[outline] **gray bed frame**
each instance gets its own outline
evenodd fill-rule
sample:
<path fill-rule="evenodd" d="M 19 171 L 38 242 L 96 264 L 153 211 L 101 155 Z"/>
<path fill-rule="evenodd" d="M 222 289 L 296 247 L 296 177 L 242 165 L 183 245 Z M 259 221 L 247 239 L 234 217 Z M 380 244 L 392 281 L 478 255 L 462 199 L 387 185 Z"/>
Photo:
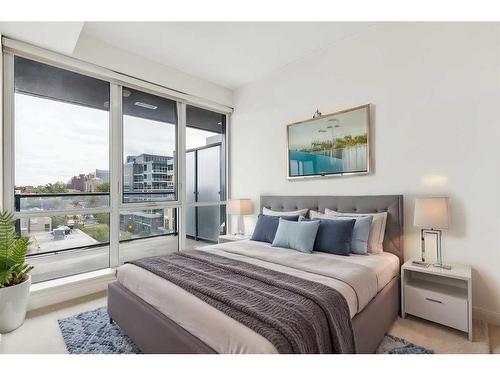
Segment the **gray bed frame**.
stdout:
<path fill-rule="evenodd" d="M 213 349 L 117 282 L 109 284 L 108 291 L 108 312 L 112 320 L 119 325 L 144 353 L 185 354 L 203 354 L 216 353 Z M 319 211 L 329 208 L 340 212 L 365 213 L 388 212 L 384 241 L 384 251 L 389 252 L 399 257 L 401 264 L 404 258 L 403 243 L 403 195 L 379 195 L 377 196 L 262 196 L 260 206 L 279 211 L 289 211 L 306 208 Z M 383 337 L 390 328 L 398 313 L 400 304 L 399 281 L 399 275 L 389 282 L 365 308 L 352 319 L 354 334 L 358 353 L 374 353 Z"/>

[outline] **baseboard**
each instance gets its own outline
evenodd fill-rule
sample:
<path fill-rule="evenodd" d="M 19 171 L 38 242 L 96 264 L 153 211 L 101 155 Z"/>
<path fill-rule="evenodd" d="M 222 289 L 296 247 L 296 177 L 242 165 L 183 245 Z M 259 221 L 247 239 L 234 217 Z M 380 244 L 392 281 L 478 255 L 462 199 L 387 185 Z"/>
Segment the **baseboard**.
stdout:
<path fill-rule="evenodd" d="M 492 324 L 500 325 L 500 312 L 496 312 L 477 307 L 472 307 L 473 313 L 473 318 L 477 320 L 482 320 Z"/>
<path fill-rule="evenodd" d="M 112 269 L 101 270 L 54 280 L 33 284 L 30 290 L 30 296 L 28 304 L 28 311 L 70 300 L 106 290 L 109 283 L 116 280 L 116 271 Z"/>

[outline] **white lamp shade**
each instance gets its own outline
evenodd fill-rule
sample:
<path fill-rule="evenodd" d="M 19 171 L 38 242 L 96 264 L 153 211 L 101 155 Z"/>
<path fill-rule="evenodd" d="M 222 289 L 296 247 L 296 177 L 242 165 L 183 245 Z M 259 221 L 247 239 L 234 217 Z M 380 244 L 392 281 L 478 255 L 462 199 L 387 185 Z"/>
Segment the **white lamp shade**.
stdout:
<path fill-rule="evenodd" d="M 432 229 L 447 229 L 449 226 L 449 222 L 448 197 L 426 197 L 424 198 L 416 198 L 415 202 L 414 225 L 418 227 Z"/>
<path fill-rule="evenodd" d="M 249 199 L 233 199 L 228 202 L 227 207 L 227 213 L 230 215 L 249 215 L 254 213 L 253 202 Z"/>

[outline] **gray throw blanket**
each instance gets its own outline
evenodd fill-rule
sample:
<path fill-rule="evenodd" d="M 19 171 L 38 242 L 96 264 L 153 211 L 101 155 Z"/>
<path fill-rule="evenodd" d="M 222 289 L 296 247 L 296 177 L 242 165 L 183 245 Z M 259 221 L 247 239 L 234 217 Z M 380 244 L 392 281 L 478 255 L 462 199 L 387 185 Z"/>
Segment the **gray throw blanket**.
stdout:
<path fill-rule="evenodd" d="M 279 353 L 355 353 L 355 345 L 348 305 L 344 297 L 336 290 L 325 285 L 239 261 L 201 251 L 186 251 L 159 257 L 151 257 L 129 262 L 145 269 L 167 280 L 180 287 L 256 332 L 271 342 Z"/>

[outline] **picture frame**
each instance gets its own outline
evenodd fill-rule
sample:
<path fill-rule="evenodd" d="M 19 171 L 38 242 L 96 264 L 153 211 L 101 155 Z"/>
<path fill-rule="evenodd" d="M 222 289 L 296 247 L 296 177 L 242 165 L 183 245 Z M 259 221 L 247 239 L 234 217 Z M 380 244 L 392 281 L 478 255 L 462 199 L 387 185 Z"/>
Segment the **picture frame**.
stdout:
<path fill-rule="evenodd" d="M 371 119 L 371 104 L 359 106 L 301 121 L 286 125 L 287 139 L 287 178 L 291 180 L 295 179 L 333 177 L 364 174 L 370 173 L 370 141 Z"/>

